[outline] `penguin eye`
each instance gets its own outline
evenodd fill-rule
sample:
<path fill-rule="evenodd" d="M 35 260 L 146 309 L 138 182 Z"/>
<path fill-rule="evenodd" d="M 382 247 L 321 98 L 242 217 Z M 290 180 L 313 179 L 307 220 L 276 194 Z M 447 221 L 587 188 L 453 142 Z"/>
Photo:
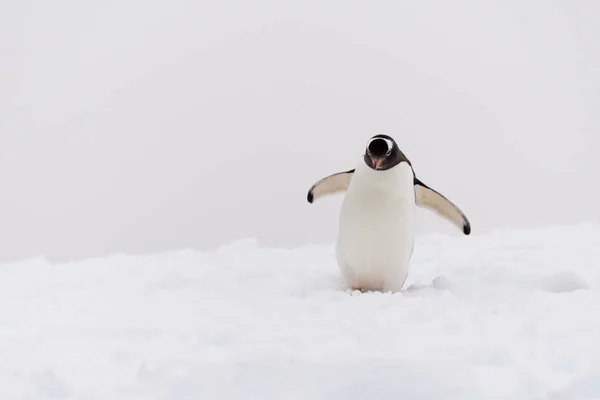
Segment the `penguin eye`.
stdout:
<path fill-rule="evenodd" d="M 390 156 L 392 151 L 392 149 L 390 149 L 386 152 L 386 156 Z"/>

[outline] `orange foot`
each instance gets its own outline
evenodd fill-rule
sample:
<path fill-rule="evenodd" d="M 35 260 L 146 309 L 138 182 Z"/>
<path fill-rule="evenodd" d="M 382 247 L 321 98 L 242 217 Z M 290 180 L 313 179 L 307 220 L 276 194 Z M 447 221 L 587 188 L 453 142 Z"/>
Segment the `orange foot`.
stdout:
<path fill-rule="evenodd" d="M 351 288 L 351 291 L 357 291 L 364 292 L 364 289 L 362 288 Z"/>

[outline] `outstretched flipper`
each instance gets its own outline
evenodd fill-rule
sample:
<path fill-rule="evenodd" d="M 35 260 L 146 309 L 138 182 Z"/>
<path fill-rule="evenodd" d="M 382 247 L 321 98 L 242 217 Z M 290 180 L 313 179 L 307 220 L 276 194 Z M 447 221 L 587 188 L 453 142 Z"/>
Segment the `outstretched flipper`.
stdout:
<path fill-rule="evenodd" d="M 352 177 L 355 170 L 353 169 L 348 171 L 337 173 L 326 177 L 318 181 L 312 186 L 308 192 L 307 197 L 308 202 L 311 203 L 320 198 L 326 196 L 344 192 L 348 189 Z"/>
<path fill-rule="evenodd" d="M 465 235 L 469 235 L 471 231 L 471 226 L 468 219 L 458 207 L 440 193 L 429 187 L 415 177 L 414 180 L 414 184 L 416 199 L 416 204 L 421 207 L 429 209 L 446 219 L 461 229 Z"/>

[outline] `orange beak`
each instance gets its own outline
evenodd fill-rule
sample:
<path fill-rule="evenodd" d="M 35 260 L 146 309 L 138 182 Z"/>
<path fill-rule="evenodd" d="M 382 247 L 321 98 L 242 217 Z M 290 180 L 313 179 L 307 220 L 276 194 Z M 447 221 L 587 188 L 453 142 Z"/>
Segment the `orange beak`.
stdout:
<path fill-rule="evenodd" d="M 381 158 L 377 160 L 375 164 L 375 168 L 376 170 L 379 169 L 380 166 L 384 159 L 382 158 Z"/>

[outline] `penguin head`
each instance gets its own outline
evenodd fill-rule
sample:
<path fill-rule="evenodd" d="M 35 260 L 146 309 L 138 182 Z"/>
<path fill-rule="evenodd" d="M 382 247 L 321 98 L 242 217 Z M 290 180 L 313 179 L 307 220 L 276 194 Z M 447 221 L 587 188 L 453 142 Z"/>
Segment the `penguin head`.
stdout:
<path fill-rule="evenodd" d="M 385 171 L 397 165 L 402 162 L 406 162 L 411 163 L 409 161 L 399 148 L 392 137 L 382 134 L 378 134 L 369 139 L 365 150 L 364 161 L 369 168 L 378 171 Z"/>

